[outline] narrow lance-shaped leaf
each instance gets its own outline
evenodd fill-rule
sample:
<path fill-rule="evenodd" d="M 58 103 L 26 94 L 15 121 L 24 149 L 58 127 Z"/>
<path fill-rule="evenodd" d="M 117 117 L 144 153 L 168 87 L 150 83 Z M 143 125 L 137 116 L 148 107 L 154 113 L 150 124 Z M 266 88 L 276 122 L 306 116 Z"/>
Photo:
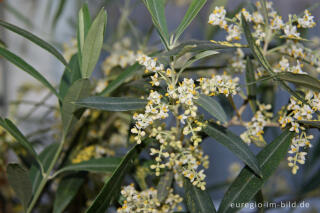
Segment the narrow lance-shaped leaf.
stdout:
<path fill-rule="evenodd" d="M 216 51 L 224 49 L 228 49 L 238 47 L 243 47 L 241 46 L 232 46 L 219 43 L 214 43 L 210 41 L 195 40 L 191 40 L 189 41 L 183 42 L 179 45 L 172 49 L 168 51 L 163 53 L 163 56 L 181 56 L 187 53 L 192 52 L 190 53 L 197 52 L 202 52 L 210 50 L 216 50 Z"/>
<path fill-rule="evenodd" d="M 22 167 L 21 165 L 17 164 L 9 164 L 7 168 L 8 181 L 14 190 L 17 196 L 20 200 L 23 205 L 23 206 L 26 211 L 29 202 L 32 196 L 32 184 L 30 179 L 29 176 L 28 170 Z"/>
<path fill-rule="evenodd" d="M 208 51 L 201 52 L 197 54 L 187 61 L 179 71 L 179 73 L 183 72 L 186 68 L 190 66 L 194 63 L 204 58 L 220 53 L 214 50 L 206 50 Z"/>
<path fill-rule="evenodd" d="M 197 105 L 201 106 L 204 109 L 214 117 L 220 121 L 224 123 L 228 122 L 227 121 L 227 116 L 225 112 L 219 102 L 215 100 L 211 97 L 205 95 L 201 95 L 198 97 L 200 98 L 195 101 Z"/>
<path fill-rule="evenodd" d="M 314 91 L 319 92 L 320 90 L 320 81 L 317 79 L 307 74 L 299 74 L 287 72 L 285 72 L 277 74 L 277 77 L 281 80 L 296 84 L 298 86 L 300 86 L 308 88 Z"/>
<path fill-rule="evenodd" d="M 107 88 L 102 91 L 99 95 L 102 96 L 107 96 L 109 95 L 118 88 L 125 82 L 130 78 L 135 75 L 141 66 L 137 63 L 135 63 L 135 64 L 128 67 L 122 72 L 121 72 L 119 76 L 108 85 Z"/>
<path fill-rule="evenodd" d="M 33 148 L 31 144 L 27 139 L 16 126 L 13 122 L 8 119 L 3 119 L 1 116 L 0 119 L 0 126 L 2 126 L 5 130 L 9 132 L 11 136 L 15 138 L 17 141 L 19 143 L 35 158 L 37 162 L 41 165 L 40 159 L 39 158 L 37 154 Z"/>
<path fill-rule="evenodd" d="M 30 65 L 21 58 L 4 48 L 0 47 L 0 55 L 2 56 L 15 65 L 36 79 L 46 87 L 54 94 L 60 99 L 60 97 L 56 90 L 41 74 Z"/>
<path fill-rule="evenodd" d="M 45 148 L 39 155 L 40 160 L 43 166 L 44 173 L 45 172 L 47 172 L 50 164 L 58 148 L 59 144 L 57 143 L 53 143 Z M 32 192 L 34 193 L 37 189 L 43 177 L 41 172 L 38 166 L 33 164 L 30 169 L 29 175 L 31 180 L 32 180 Z"/>
<path fill-rule="evenodd" d="M 4 41 L 3 42 L 0 38 L 0 47 L 5 48 L 7 48 L 7 46 Z"/>
<path fill-rule="evenodd" d="M 252 83 L 256 81 L 255 79 L 255 75 L 254 73 L 252 61 L 251 62 L 250 58 L 247 58 L 246 63 L 246 77 L 247 91 L 249 103 L 251 108 L 253 112 L 254 113 L 255 113 L 257 109 L 256 98 L 256 94 L 257 88 L 255 83 Z"/>
<path fill-rule="evenodd" d="M 78 57 L 77 56 L 78 54 L 72 56 L 68 65 L 69 69 L 66 68 L 61 78 L 59 89 L 59 93 L 62 99 L 64 98 L 70 86 L 77 80 L 81 78 L 81 73 L 78 61 Z"/>
<path fill-rule="evenodd" d="M 89 6 L 85 3 L 79 12 L 78 17 L 77 35 L 78 55 L 79 65 L 83 64 L 82 63 L 82 52 L 85 40 L 85 39 L 90 28 L 91 22 L 91 18 L 90 13 L 88 7 Z"/>
<path fill-rule="evenodd" d="M 55 12 L 52 24 L 52 27 L 54 30 L 66 6 L 66 4 L 67 0 L 60 0 L 57 8 Z"/>
<path fill-rule="evenodd" d="M 143 108 L 147 103 L 147 101 L 142 99 L 133 98 L 117 97 L 104 97 L 96 96 L 94 97 L 90 97 L 80 100 L 75 103 L 78 107 L 82 107 L 101 110 L 108 111 L 124 111 L 135 110 Z"/>
<path fill-rule="evenodd" d="M 53 55 L 61 62 L 66 66 L 68 64 L 65 59 L 59 52 L 59 51 L 55 49 L 52 45 L 42 39 L 27 31 L 23 29 L 9 23 L 0 20 L 0 26 L 2 26 L 11 31 L 18 34 L 23 37 L 27 39 L 41 47 L 46 50 Z"/>
<path fill-rule="evenodd" d="M 55 175 L 62 174 L 60 173 L 71 171 L 85 171 L 92 172 L 107 173 L 111 173 L 117 168 L 120 163 L 122 159 L 123 158 L 113 157 L 109 157 L 107 158 L 103 158 L 93 159 L 74 164 L 67 165 L 56 172 Z"/>
<path fill-rule="evenodd" d="M 235 180 L 231 185 L 225 194 L 220 205 L 218 213 L 230 213 L 238 211 L 239 207 L 234 204 L 239 203 L 248 203 L 258 192 L 262 187 L 266 181 L 272 174 L 277 168 L 281 160 L 283 160 L 287 152 L 293 136 L 295 134 L 286 129 L 281 135 L 277 137 L 274 141 L 266 146 L 257 156 L 258 161 L 262 171 L 263 178 L 257 177 L 255 173 L 247 166 L 243 169 Z"/>
<path fill-rule="evenodd" d="M 316 128 L 320 130 L 320 120 L 298 120 L 297 122 L 301 124 L 310 128 Z"/>
<path fill-rule="evenodd" d="M 209 213 L 214 213 L 217 211 L 216 210 L 210 196 L 208 192 L 204 190 L 202 190 L 198 187 L 193 185 L 190 181 L 190 180 L 185 178 L 184 181 L 185 196 L 188 209 L 191 213 L 206 213 L 211 212 Z"/>
<path fill-rule="evenodd" d="M 104 35 L 107 18 L 107 16 L 106 11 L 102 8 L 90 27 L 84 42 L 82 52 L 82 62 L 81 64 L 82 78 L 89 78 L 91 75 L 98 61 L 103 44 Z"/>
<path fill-rule="evenodd" d="M 269 18 L 268 11 L 266 1 L 267 0 L 260 0 L 261 8 L 262 6 L 262 11 L 265 22 L 265 27 L 268 28 L 269 26 L 269 20 L 268 16 Z"/>
<path fill-rule="evenodd" d="M 86 213 L 102 213 L 106 211 L 110 204 L 118 195 L 119 190 L 122 184 L 123 179 L 128 170 L 130 166 L 132 161 L 137 154 L 138 153 L 139 145 L 136 145 L 131 149 L 123 159 L 117 168 L 114 172 L 111 178 L 106 182 L 93 202 L 87 210 Z"/>
<path fill-rule="evenodd" d="M 169 171 L 167 172 L 166 172 L 164 176 L 161 177 L 159 182 L 157 186 L 157 197 L 160 203 L 162 203 L 167 197 L 169 193 L 170 188 L 172 184 L 173 178 L 173 172 Z"/>
<path fill-rule="evenodd" d="M 162 41 L 167 49 L 168 49 L 169 45 L 169 37 L 166 20 L 165 13 L 165 1 L 163 0 L 143 0 L 143 1 L 150 13 L 152 17 L 152 20 L 154 24 L 158 31 Z"/>
<path fill-rule="evenodd" d="M 273 76 L 274 73 L 271 67 L 271 66 L 263 55 L 261 51 L 261 48 L 256 45 L 255 42 L 255 41 L 251 33 L 249 26 L 244 17 L 242 13 L 241 16 L 241 21 L 243 28 L 243 30 L 247 40 L 249 46 L 252 51 L 253 54 L 260 64 Z"/>
<path fill-rule="evenodd" d="M 193 0 L 190 5 L 183 19 L 177 29 L 175 35 L 175 41 L 177 41 L 181 35 L 190 24 L 192 21 L 197 15 L 206 2 L 208 0 Z"/>
<path fill-rule="evenodd" d="M 247 165 L 259 176 L 261 177 L 262 173 L 256 158 L 245 143 L 242 140 L 242 139 L 227 129 L 223 127 L 216 124 L 209 124 L 204 128 L 204 132 L 208 135 L 213 138 L 218 142 L 222 144 L 228 148 L 231 151 Z"/>
<path fill-rule="evenodd" d="M 69 131 L 75 124 L 77 120 L 78 120 L 77 115 L 73 114 L 78 110 L 78 107 L 73 103 L 78 100 L 89 96 L 90 92 L 90 81 L 87 79 L 80 79 L 74 82 L 74 83 L 69 89 L 64 99 L 63 98 L 62 110 L 61 115 L 62 113 L 62 119 L 64 135 L 65 136 L 67 135 Z"/>
<path fill-rule="evenodd" d="M 53 213 L 62 213 L 65 209 L 70 203 L 76 195 L 78 192 L 83 183 L 84 183 L 85 177 L 82 176 L 76 173 L 62 178 L 59 183 L 58 188 L 55 194 L 55 198 L 53 208 Z"/>

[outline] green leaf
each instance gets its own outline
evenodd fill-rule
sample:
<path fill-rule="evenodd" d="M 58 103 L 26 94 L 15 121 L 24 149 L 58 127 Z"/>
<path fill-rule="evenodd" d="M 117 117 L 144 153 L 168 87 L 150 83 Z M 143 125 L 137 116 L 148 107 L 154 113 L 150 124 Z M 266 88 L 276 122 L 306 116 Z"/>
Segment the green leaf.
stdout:
<path fill-rule="evenodd" d="M 77 55 L 73 55 L 68 65 L 69 69 L 66 68 L 61 78 L 59 90 L 60 97 L 63 99 L 65 96 L 70 86 L 77 80 L 81 78 L 81 73 L 78 61 L 78 59 Z"/>
<path fill-rule="evenodd" d="M 247 165 L 259 176 L 261 177 L 262 173 L 256 158 L 245 143 L 242 140 L 242 139 L 227 129 L 221 126 L 211 123 L 213 124 L 209 124 L 204 128 L 204 132 L 208 135 L 213 138 L 218 142 L 222 144 L 228 148 L 231 151 Z"/>
<path fill-rule="evenodd" d="M 226 45 L 214 43 L 210 41 L 192 40 L 184 42 L 181 43 L 181 44 L 174 48 L 168 51 L 163 53 L 163 56 L 181 56 L 186 53 L 193 52 L 198 52 L 212 50 L 219 50 L 226 49 L 235 48 L 235 46 Z"/>
<path fill-rule="evenodd" d="M 263 55 L 261 51 L 261 48 L 256 45 L 255 42 L 255 41 L 251 33 L 249 26 L 244 17 L 242 13 L 241 15 L 241 21 L 243 28 L 243 30 L 249 46 L 252 51 L 252 52 L 255 57 L 264 68 L 272 75 L 274 74 L 274 73 L 271 66 L 264 56 Z"/>
<path fill-rule="evenodd" d="M 283 160 L 287 153 L 292 138 L 295 134 L 286 129 L 281 135 L 277 137 L 274 141 L 266 146 L 257 156 L 258 161 L 262 171 L 263 178 L 257 177 L 253 171 L 248 167 L 243 168 L 239 175 L 231 185 L 225 194 L 220 205 L 218 213 L 230 213 L 235 212 L 239 210 L 235 205 L 237 203 L 248 203 L 258 192 L 262 187 L 266 181 L 272 174 L 277 168 L 281 160 Z M 232 209 L 232 204 L 234 205 Z"/>
<path fill-rule="evenodd" d="M 57 171 L 56 174 L 57 175 L 64 172 L 73 171 L 85 171 L 92 172 L 107 173 L 111 173 L 117 168 L 120 163 L 122 159 L 123 158 L 113 157 L 106 157 L 108 158 L 103 158 L 93 159 L 75 164 L 71 164 L 64 167 Z"/>
<path fill-rule="evenodd" d="M 153 20 L 154 25 L 158 31 L 161 39 L 168 50 L 169 48 L 169 37 L 166 20 L 165 13 L 165 1 L 163 0 L 143 0 L 144 3 L 152 17 L 152 22 Z"/>
<path fill-rule="evenodd" d="M 170 172 L 168 171 L 161 177 L 159 182 L 157 186 L 157 197 L 160 203 L 163 203 L 167 197 L 169 193 L 169 191 L 171 187 L 173 179 L 173 172 Z"/>
<path fill-rule="evenodd" d="M 192 21 L 197 15 L 206 2 L 208 0 L 193 0 L 190 5 L 183 19 L 177 29 L 175 35 L 175 41 L 177 41 L 181 35 L 190 24 Z"/>
<path fill-rule="evenodd" d="M 60 97 L 56 90 L 43 76 L 30 65 L 23 60 L 23 59 L 12 53 L 6 49 L 0 47 L 0 55 L 2 56 L 15 65 L 36 79 L 40 82 L 46 87 L 54 94 L 60 99 Z"/>
<path fill-rule="evenodd" d="M 56 10 L 52 24 L 52 26 L 53 30 L 56 26 L 58 22 L 58 21 L 62 14 L 64 9 L 65 9 L 67 0 L 60 0 L 58 6 Z"/>
<path fill-rule="evenodd" d="M 87 210 L 86 213 L 102 213 L 106 211 L 110 204 L 118 195 L 119 190 L 122 184 L 124 177 L 132 162 L 135 157 L 138 153 L 138 147 L 141 145 L 135 145 L 126 155 L 122 160 L 121 162 L 111 177 L 104 185 L 97 196 L 93 202 Z"/>
<path fill-rule="evenodd" d="M 269 20 L 268 16 L 269 18 L 268 12 L 267 5 L 265 0 L 260 0 L 261 5 L 262 9 L 263 16 L 265 21 L 265 25 L 266 29 L 269 28 Z"/>
<path fill-rule="evenodd" d="M 85 3 L 79 12 L 78 17 L 78 33 L 79 39 L 78 41 L 80 45 L 80 50 L 82 50 L 85 40 L 85 39 L 90 28 L 91 22 L 91 18 L 90 13 L 88 7 L 89 6 Z"/>
<path fill-rule="evenodd" d="M 82 52 L 85 40 L 91 25 L 91 18 L 90 13 L 88 7 L 89 6 L 85 3 L 79 12 L 78 17 L 77 36 L 78 50 L 78 54 L 79 64 L 82 64 L 82 59 L 81 61 L 82 56 Z"/>
<path fill-rule="evenodd" d="M 39 155 L 40 160 L 43 166 L 44 173 L 45 172 L 47 172 L 49 168 L 49 166 L 55 154 L 58 149 L 59 144 L 57 143 L 53 143 L 45 148 Z M 43 177 L 40 170 L 38 166 L 33 164 L 30 169 L 29 175 L 31 180 L 32 180 L 32 192 L 34 193 L 37 189 Z"/>
<path fill-rule="evenodd" d="M 147 101 L 142 99 L 135 98 L 117 97 L 106 97 L 97 96 L 93 97 L 90 97 L 80 100 L 75 103 L 77 106 L 82 107 L 101 110 L 108 111 L 126 111 L 135 110 L 139 109 L 144 108 L 147 103 Z"/>
<path fill-rule="evenodd" d="M 1 126 L 13 137 L 17 140 L 17 142 L 21 144 L 36 160 L 39 164 L 40 166 L 41 164 L 39 157 L 33 148 L 31 144 L 27 139 L 16 126 L 13 122 L 8 119 L 3 119 L 1 116 L 0 119 L 0 126 Z"/>
<path fill-rule="evenodd" d="M 99 95 L 102 96 L 107 96 L 111 94 L 112 92 L 118 88 L 125 82 L 130 78 L 136 74 L 136 72 L 142 67 L 137 63 L 134 64 L 134 65 L 127 67 L 124 71 L 120 73 L 118 77 L 109 84 L 108 87 L 103 90 Z"/>
<path fill-rule="evenodd" d="M 277 76 L 280 80 L 287 81 L 291 83 L 293 83 L 299 86 L 300 86 L 311 89 L 312 90 L 318 92 L 320 91 L 320 81 L 317 79 L 309 75 L 305 74 L 297 74 L 289 72 L 282 72 L 284 73 L 279 73 Z"/>
<path fill-rule="evenodd" d="M 189 180 L 185 178 L 184 181 L 185 197 L 187 206 L 190 213 L 206 213 L 211 212 L 209 213 L 214 213 L 217 211 L 216 210 L 210 196 L 207 191 L 203 190 L 202 190 L 198 187 L 193 185 Z"/>
<path fill-rule="evenodd" d="M 214 55 L 218 54 L 220 52 L 218 52 L 214 50 L 206 50 L 208 51 L 204 51 L 197 54 L 189 59 L 183 66 L 179 71 L 179 73 L 183 72 L 186 68 L 190 66 L 194 63 L 204 58 Z"/>
<path fill-rule="evenodd" d="M 55 197 L 53 209 L 53 213 L 62 213 L 65 209 L 70 203 L 76 195 L 84 182 L 85 178 L 81 176 L 78 174 L 73 174 L 62 178 L 59 183 L 58 188 L 55 194 Z"/>
<path fill-rule="evenodd" d="M 51 45 L 45 41 L 31 33 L 23 29 L 9 23 L 0 20 L 0 26 L 2 26 L 11 31 L 18 34 L 23 37 L 27 39 L 41 47 L 46 50 L 53 55 L 61 62 L 66 66 L 68 64 L 63 56 Z"/>
<path fill-rule="evenodd" d="M 89 78 L 91 75 L 99 59 L 100 54 L 103 44 L 104 35 L 106 24 L 107 19 L 107 15 L 106 11 L 102 8 L 90 27 L 90 28 L 84 41 L 82 52 L 82 65 L 81 63 L 82 78 Z"/>
<path fill-rule="evenodd" d="M 3 42 L 0 38 L 0 47 L 5 48 L 7 48 L 7 46 L 4 41 Z"/>
<path fill-rule="evenodd" d="M 62 108 L 62 112 L 63 133 L 65 137 L 68 133 L 70 129 L 72 129 L 78 119 L 76 115 L 74 114 L 78 109 L 78 107 L 73 103 L 76 102 L 76 101 L 89 96 L 90 92 L 90 81 L 87 79 L 79 79 L 72 84 L 63 100 Z"/>
<path fill-rule="evenodd" d="M 309 128 L 315 128 L 320 129 L 320 120 L 298 120 L 297 122 Z"/>
<path fill-rule="evenodd" d="M 228 122 L 227 121 L 227 116 L 225 112 L 219 102 L 215 100 L 211 97 L 205 95 L 201 95 L 200 94 L 199 99 L 196 100 L 195 103 L 200 106 L 204 109 L 214 117 L 220 121 L 224 123 Z"/>
<path fill-rule="evenodd" d="M 25 212 L 26 210 L 29 202 L 32 196 L 32 185 L 31 181 L 29 177 L 28 170 L 22 167 L 21 165 L 17 164 L 8 164 L 7 169 L 8 180 L 11 186 L 14 190 L 17 196 L 23 205 Z"/>
<path fill-rule="evenodd" d="M 254 72 L 253 67 L 252 61 L 247 56 L 246 65 L 246 77 L 247 91 L 249 103 L 253 113 L 255 113 L 257 109 L 256 98 L 256 94 L 257 88 L 255 83 L 252 83 L 256 81 Z"/>

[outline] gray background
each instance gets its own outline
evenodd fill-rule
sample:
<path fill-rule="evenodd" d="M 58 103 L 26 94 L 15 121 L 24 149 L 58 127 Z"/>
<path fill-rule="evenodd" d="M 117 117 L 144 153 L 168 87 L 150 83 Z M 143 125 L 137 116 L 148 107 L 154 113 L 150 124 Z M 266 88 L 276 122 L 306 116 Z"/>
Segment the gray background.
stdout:
<path fill-rule="evenodd" d="M 71 0 L 67 2 L 67 6 L 58 24 L 55 32 L 51 32 L 50 23 L 53 15 L 45 14 L 45 8 L 48 0 L 11 0 L 6 2 L 19 11 L 25 16 L 32 21 L 32 28 L 23 23 L 11 13 L 4 9 L 3 5 L 0 2 L 0 18 L 14 24 L 32 31 L 33 33 L 50 42 L 56 44 L 61 48 L 61 44 L 65 42 L 69 42 L 71 38 L 75 37 L 75 29 L 69 23 L 75 20 L 80 1 Z M 60 78 L 63 71 L 63 67 L 54 57 L 35 45 L 15 34 L 0 29 L 0 38 L 5 41 L 9 49 L 23 58 L 38 70 L 50 81 L 56 84 Z M 231 163 L 239 160 L 225 148 L 216 142 L 209 141 L 205 141 L 203 145 L 205 152 L 211 156 L 210 159 L 211 164 L 207 174 L 207 181 L 208 185 L 219 183 L 225 180 L 229 175 L 228 168 Z M 17 89 L 21 84 L 28 82 L 38 84 L 37 82 L 14 66 L 0 59 L 0 93 L 1 99 L 7 103 L 16 99 Z M 320 2 L 316 0 L 274 0 L 274 6 L 286 20 L 288 13 L 299 13 L 312 4 Z M 209 5 L 212 1 L 209 0 L 205 8 L 202 10 L 198 19 L 194 21 L 183 36 L 186 38 L 203 39 L 203 35 L 204 31 L 203 24 L 207 22 L 209 11 Z M 151 20 L 142 4 L 134 8 L 131 17 L 141 31 L 146 31 L 151 24 Z M 187 7 L 178 8 L 173 4 L 170 3 L 166 10 L 169 30 L 174 30 L 179 23 Z M 116 23 L 120 14 L 119 7 L 111 2 L 107 8 L 108 14 L 108 22 L 107 35 L 116 27 Z M 312 12 L 319 24 L 311 31 L 311 35 L 320 35 L 320 9 L 318 8 Z M 289 176 L 290 182 L 289 181 L 290 188 L 294 189 L 296 184 L 303 178 L 301 173 L 296 176 Z M 283 91 L 277 100 L 277 109 L 288 101 L 288 97 L 286 93 Z M 89 7 L 92 12 L 96 11 L 96 5 L 104 1 L 101 0 L 89 0 Z M 28 96 L 27 100 L 39 100 L 47 93 L 36 93 Z M 214 200 L 218 203 L 222 196 L 223 190 L 218 190 L 212 193 Z M 231 9 L 241 1 L 237 0 L 230 0 L 228 6 Z M 268 131 L 267 140 L 269 142 L 277 132 Z M 311 202 L 320 210 L 319 200 L 315 199 Z M 1 114 L 5 114 L 6 110 L 6 104 L 1 105 Z M 240 128 L 232 128 L 236 133 L 240 133 L 244 130 Z M 32 130 L 32 126 L 27 126 L 24 130 L 27 132 Z M 25 106 L 20 113 L 22 113 L 29 108 Z M 56 7 L 58 1 L 54 0 L 54 4 Z M 49 102 L 54 103 L 55 99 L 49 100 Z M 272 212 L 282 212 L 279 210 L 269 211 Z M 153 39 L 157 39 L 157 35 L 153 35 Z M 40 112 L 34 115 L 37 116 L 42 114 Z M 303 209 L 304 212 L 309 209 Z M 249 212 L 248 209 L 243 212 Z M 284 213 L 288 210 L 282 210 Z M 249 116 L 249 112 L 245 113 Z M 255 152 L 258 150 L 253 148 Z M 296 212 L 300 212 L 297 208 Z"/>

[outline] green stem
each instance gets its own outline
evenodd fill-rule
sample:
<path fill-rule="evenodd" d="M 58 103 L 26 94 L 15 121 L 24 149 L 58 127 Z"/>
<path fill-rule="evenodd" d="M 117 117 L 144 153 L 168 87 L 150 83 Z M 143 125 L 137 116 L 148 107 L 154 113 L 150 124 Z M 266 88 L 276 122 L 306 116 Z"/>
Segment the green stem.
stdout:
<path fill-rule="evenodd" d="M 56 153 L 55 154 L 55 155 L 49 166 L 48 170 L 43 174 L 43 178 L 40 183 L 40 184 L 35 193 L 29 206 L 27 210 L 27 213 L 31 213 L 31 212 L 33 209 L 44 188 L 50 177 L 50 174 L 55 165 L 62 150 L 64 144 L 65 138 L 66 137 L 63 137 Z"/>

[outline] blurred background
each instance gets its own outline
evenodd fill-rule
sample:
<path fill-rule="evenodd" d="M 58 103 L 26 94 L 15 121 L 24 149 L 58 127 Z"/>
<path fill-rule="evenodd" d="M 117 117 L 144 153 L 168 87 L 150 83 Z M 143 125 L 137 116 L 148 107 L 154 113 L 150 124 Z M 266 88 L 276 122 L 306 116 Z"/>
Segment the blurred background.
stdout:
<path fill-rule="evenodd" d="M 107 46 L 117 41 L 117 37 L 109 36 L 113 31 L 117 31 L 118 23 L 121 16 L 127 10 L 124 10 L 125 0 L 90 0 L 85 1 L 75 0 L 1 0 L 0 5 L 0 19 L 14 24 L 31 32 L 49 42 L 63 52 L 66 45 L 72 46 L 72 41 L 76 36 L 76 26 L 77 14 L 83 2 L 87 2 L 92 16 L 104 5 L 108 13 L 108 23 L 105 41 Z M 16 116 L 27 117 L 26 112 L 32 111 L 32 105 L 25 104 L 15 111 L 14 107 L 21 93 L 25 93 L 28 89 L 32 88 L 32 92 L 28 93 L 24 100 L 28 100 L 30 103 L 44 101 L 48 104 L 54 104 L 56 100 L 41 89 L 41 85 L 19 69 L 0 58 L 0 115 L 9 115 L 14 112 Z M 51 82 L 56 85 L 63 72 L 63 66 L 54 57 L 32 43 L 15 34 L 0 28 L 0 38 L 10 50 L 24 59 L 38 70 Z M 203 143 L 204 149 L 210 157 L 211 164 L 207 174 L 207 184 L 213 186 L 212 195 L 217 204 L 224 191 L 223 186 L 224 181 L 230 176 L 230 170 L 237 169 L 237 158 L 218 143 L 211 143 Z M 127 15 L 127 22 L 132 26 L 129 34 L 134 42 L 134 35 L 146 34 L 152 23 L 149 14 L 140 0 L 131 0 L 131 13 Z M 184 39 L 213 39 L 213 37 L 208 37 L 208 26 L 207 22 L 213 0 L 208 0 L 206 5 L 184 34 Z M 274 6 L 286 21 L 289 13 L 296 14 L 302 13 L 305 9 L 315 4 L 319 4 L 319 0 L 274 0 Z M 188 6 L 189 0 L 168 0 L 166 12 L 169 31 L 176 28 L 183 16 Z M 40 108 L 37 112 L 32 114 L 31 118 L 37 122 L 42 121 L 44 126 L 54 115 L 48 114 L 45 108 Z M 279 183 L 281 187 L 294 189 L 305 173 L 301 172 L 297 175 L 288 177 L 290 182 Z M 314 7 L 312 12 L 318 25 L 308 34 L 310 38 L 316 35 L 320 36 L 320 7 Z M 320 198 L 309 200 L 313 207 L 308 209 L 296 209 L 295 212 L 320 212 Z M 254 1 L 228 0 L 227 11 L 237 8 L 240 4 Z M 276 99 L 278 108 L 287 103 L 289 97 L 285 92 Z M 33 131 L 32 123 L 23 123 L 23 127 L 27 133 Z M 266 139 L 271 138 L 280 132 L 268 130 Z M 215 40 L 224 40 L 223 36 L 218 33 L 214 36 Z M 158 38 L 155 32 L 150 42 L 156 42 Z M 244 129 L 238 128 L 232 128 L 234 132 L 241 133 Z M 286 208 L 282 210 L 277 209 L 269 212 L 287 212 Z M 100 65 L 105 57 L 104 54 L 100 61 Z M 99 78 L 98 70 L 94 77 Z M 288 174 L 278 174 L 280 179 L 282 175 L 286 176 Z M 250 111 L 244 115 L 250 117 Z M 270 183 L 271 190 L 275 186 Z M 313 134 L 319 135 L 319 131 Z M 243 212 L 250 212 L 248 209 Z"/>

